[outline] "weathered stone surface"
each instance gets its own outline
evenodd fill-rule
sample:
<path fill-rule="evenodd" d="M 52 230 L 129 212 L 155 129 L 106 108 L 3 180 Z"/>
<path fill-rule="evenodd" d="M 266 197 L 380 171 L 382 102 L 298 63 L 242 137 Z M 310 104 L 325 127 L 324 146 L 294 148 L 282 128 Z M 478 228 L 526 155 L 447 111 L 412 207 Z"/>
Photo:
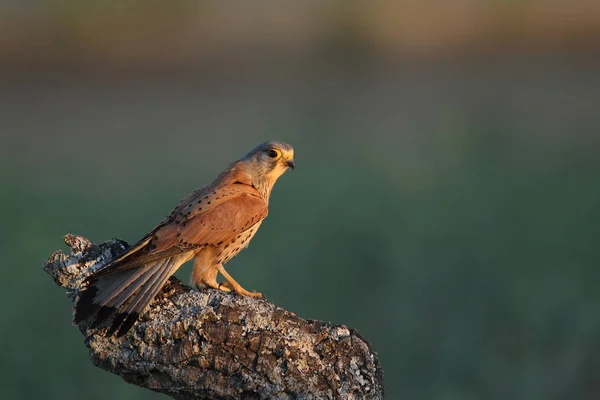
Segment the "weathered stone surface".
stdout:
<path fill-rule="evenodd" d="M 382 399 L 384 391 L 383 373 L 370 344 L 355 331 L 344 326 L 303 319 L 264 300 L 259 300 L 211 289 L 196 291 L 183 285 L 173 276 L 129 333 L 121 338 L 105 336 L 106 328 L 91 329 L 85 321 L 79 327 L 84 336 L 94 364 L 106 370 L 119 375 L 126 381 L 180 399 Z M 60 251 L 54 253 L 43 267 L 60 286 L 67 288 L 72 299 L 76 298 L 84 278 L 126 249 L 128 244 L 119 240 L 112 240 L 97 246 L 81 236 L 67 235 L 64 240 L 72 249 L 72 254 L 66 255 Z"/>

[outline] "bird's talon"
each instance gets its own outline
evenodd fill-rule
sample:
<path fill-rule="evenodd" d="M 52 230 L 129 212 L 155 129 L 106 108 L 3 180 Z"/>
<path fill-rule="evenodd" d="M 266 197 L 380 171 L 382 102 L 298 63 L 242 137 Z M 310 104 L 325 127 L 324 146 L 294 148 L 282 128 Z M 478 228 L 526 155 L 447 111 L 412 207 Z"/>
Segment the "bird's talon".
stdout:
<path fill-rule="evenodd" d="M 228 282 L 225 281 L 218 284 L 218 289 L 228 292 L 230 292 L 232 290 L 231 287 Z"/>

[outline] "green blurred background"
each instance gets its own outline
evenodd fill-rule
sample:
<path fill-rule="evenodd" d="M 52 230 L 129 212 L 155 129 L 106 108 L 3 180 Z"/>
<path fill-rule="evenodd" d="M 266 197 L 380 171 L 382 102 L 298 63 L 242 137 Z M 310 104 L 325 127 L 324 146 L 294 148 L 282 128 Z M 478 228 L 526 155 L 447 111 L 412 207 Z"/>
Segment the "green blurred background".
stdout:
<path fill-rule="evenodd" d="M 269 216 L 249 248 L 229 264 L 229 271 L 247 288 L 264 292 L 270 301 L 304 317 L 356 327 L 372 344 L 384 368 L 388 399 L 600 399 L 600 251 L 600 157 L 600 3 L 596 1 L 472 1 L 448 2 L 386 1 L 122 2 L 48 0 L 0 3 L 0 181 L 2 277 L 0 333 L 0 399 L 164 399 L 92 366 L 80 333 L 71 326 L 70 301 L 42 270 L 43 261 L 56 249 L 64 249 L 63 234 L 81 234 L 98 243 L 116 236 L 132 244 L 164 217 L 178 201 L 263 140 L 278 139 L 295 145 L 297 168 L 279 181 L 273 193 Z M 187 283 L 191 267 L 186 266 L 176 274 Z"/>

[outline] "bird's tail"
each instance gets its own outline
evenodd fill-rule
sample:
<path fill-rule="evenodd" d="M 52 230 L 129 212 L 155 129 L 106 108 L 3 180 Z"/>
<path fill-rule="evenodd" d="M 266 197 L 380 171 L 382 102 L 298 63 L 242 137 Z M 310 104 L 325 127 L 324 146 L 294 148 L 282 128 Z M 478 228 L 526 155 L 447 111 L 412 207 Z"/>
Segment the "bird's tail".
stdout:
<path fill-rule="evenodd" d="M 97 316 L 91 326 L 96 328 L 114 314 L 114 319 L 108 334 L 112 334 L 118 330 L 117 336 L 122 336 L 127 332 L 143 311 L 160 290 L 171 275 L 187 260 L 181 255 L 154 261 L 144 265 L 99 275 L 91 278 L 86 288 L 81 292 L 75 308 L 74 322 L 78 324 L 82 321 L 92 316 Z"/>

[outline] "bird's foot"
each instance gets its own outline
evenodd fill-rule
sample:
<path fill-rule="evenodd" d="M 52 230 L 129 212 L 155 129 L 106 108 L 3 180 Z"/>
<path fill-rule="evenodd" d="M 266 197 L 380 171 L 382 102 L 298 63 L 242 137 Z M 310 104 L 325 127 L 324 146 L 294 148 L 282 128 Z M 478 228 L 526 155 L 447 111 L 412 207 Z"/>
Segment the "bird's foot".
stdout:
<path fill-rule="evenodd" d="M 232 291 L 238 294 L 254 298 L 262 298 L 263 296 L 261 293 L 248 291 L 239 285 L 234 285 L 227 281 L 223 282 L 219 284 L 219 289 L 226 291 Z"/>

